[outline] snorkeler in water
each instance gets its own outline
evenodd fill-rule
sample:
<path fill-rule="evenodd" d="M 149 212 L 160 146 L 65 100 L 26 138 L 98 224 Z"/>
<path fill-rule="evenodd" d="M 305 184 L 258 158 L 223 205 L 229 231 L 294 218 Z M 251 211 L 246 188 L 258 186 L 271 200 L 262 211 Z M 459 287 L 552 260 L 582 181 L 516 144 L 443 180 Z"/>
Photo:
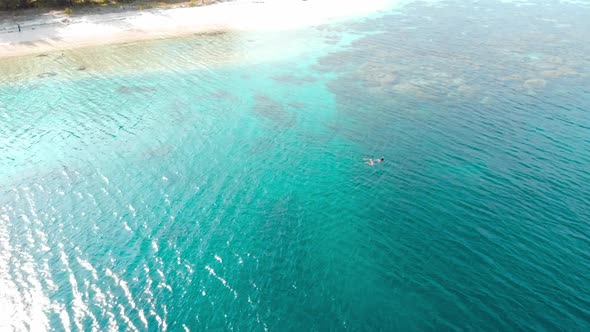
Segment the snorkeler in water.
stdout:
<path fill-rule="evenodd" d="M 382 163 L 384 160 L 384 158 L 373 159 L 371 158 L 364 158 L 364 159 L 369 166 L 374 166 L 376 164 Z"/>

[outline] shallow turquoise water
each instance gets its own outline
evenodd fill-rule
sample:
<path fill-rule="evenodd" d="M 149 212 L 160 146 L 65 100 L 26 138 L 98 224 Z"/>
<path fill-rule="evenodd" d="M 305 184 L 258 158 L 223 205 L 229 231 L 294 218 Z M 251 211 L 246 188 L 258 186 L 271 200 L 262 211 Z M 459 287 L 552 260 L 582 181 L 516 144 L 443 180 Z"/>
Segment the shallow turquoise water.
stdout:
<path fill-rule="evenodd" d="M 582 331 L 590 329 L 590 58 L 590 5 L 584 2 L 530 1 L 411 2 L 377 15 L 290 32 L 232 32 L 53 54 L 3 63 L 0 90 L 0 286 L 1 330 L 293 330 L 563 330 Z M 361 158 L 383 156 L 386 163 L 371 168 Z"/>

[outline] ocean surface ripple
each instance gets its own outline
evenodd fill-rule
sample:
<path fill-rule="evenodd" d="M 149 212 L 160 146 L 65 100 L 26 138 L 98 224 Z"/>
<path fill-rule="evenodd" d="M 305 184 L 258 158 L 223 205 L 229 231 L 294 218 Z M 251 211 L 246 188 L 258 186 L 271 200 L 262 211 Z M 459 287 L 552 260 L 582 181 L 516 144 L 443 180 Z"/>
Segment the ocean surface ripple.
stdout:
<path fill-rule="evenodd" d="M 168 331 L 231 330 L 244 331 L 547 330 L 590 331 L 590 108 L 590 5 L 583 1 L 442 1 L 407 1 L 387 12 L 295 31 L 269 32 L 218 32 L 179 38 L 69 51 L 0 62 L 0 306 L 0 330 Z M 385 157 L 385 162 L 370 168 L 364 157 Z"/>

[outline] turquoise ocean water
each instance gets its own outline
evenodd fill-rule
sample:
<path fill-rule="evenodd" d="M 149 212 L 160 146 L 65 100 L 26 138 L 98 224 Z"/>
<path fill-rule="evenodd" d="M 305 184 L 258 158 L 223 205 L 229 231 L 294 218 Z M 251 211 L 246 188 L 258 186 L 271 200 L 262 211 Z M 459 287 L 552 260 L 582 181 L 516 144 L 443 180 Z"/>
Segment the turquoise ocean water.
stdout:
<path fill-rule="evenodd" d="M 171 331 L 231 330 L 242 331 L 411 331 L 416 330 L 531 331 L 590 331 L 590 4 L 586 1 L 442 1 L 434 2 L 409 1 L 379 13 L 297 30 L 276 32 L 218 32 L 173 39 L 61 52 L 0 61 L 0 330 Z M 386 163 L 373 167 L 363 164 L 363 157 L 382 157 Z"/>

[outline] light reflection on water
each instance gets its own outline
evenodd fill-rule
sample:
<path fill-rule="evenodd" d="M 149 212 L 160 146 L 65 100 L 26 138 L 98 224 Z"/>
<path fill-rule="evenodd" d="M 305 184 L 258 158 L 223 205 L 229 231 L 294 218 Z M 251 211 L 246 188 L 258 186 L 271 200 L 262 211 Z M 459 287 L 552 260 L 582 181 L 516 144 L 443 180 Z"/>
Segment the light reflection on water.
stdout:
<path fill-rule="evenodd" d="M 588 240 L 590 143 L 589 12 L 583 4 L 548 1 L 460 2 L 412 2 L 388 14 L 284 34 L 232 32 L 80 50 L 2 61 L 0 189 L 0 308 L 0 328 L 23 330 L 74 329 L 308 330 L 549 329 L 586 330 L 589 326 Z M 385 156 L 386 164 L 372 169 L 361 162 L 366 156 Z"/>

